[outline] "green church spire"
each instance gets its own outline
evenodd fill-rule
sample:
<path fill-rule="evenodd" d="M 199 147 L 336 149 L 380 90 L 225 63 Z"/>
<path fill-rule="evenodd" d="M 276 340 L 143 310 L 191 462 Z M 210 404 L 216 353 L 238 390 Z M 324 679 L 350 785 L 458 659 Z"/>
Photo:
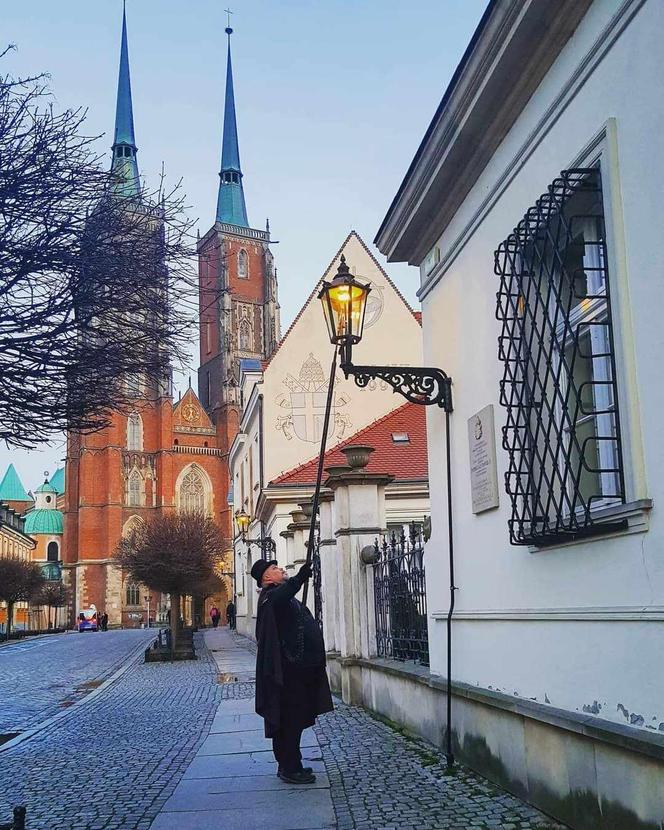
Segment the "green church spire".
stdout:
<path fill-rule="evenodd" d="M 117 97 L 113 152 L 112 171 L 116 177 L 115 192 L 122 196 L 135 197 L 139 195 L 140 187 L 138 168 L 136 155 L 137 151 L 135 140 L 127 36 L 126 13 L 123 7 L 122 32 Z"/>
<path fill-rule="evenodd" d="M 218 199 L 216 217 L 217 221 L 243 227 L 249 227 L 243 190 L 235 107 L 231 56 L 230 37 L 233 31 L 229 25 L 225 30 L 228 36 L 227 70 L 225 100 L 223 134 L 222 153 Z"/>

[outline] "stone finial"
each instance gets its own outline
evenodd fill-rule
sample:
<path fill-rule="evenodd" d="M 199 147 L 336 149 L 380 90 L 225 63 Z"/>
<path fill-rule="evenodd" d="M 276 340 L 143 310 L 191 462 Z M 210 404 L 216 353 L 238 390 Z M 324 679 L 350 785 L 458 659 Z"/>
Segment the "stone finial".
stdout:
<path fill-rule="evenodd" d="M 351 469 L 356 470 L 366 467 L 369 461 L 370 455 L 374 452 L 374 448 L 368 445 L 359 445 L 352 445 L 342 448 L 341 452 L 345 455 L 347 462 Z"/>

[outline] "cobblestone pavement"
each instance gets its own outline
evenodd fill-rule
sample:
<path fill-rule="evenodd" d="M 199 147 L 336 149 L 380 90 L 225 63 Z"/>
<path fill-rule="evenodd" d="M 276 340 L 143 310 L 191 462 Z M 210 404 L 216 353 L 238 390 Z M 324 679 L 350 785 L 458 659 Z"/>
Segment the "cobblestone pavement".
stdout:
<path fill-rule="evenodd" d="M 445 758 L 429 744 L 405 735 L 369 715 L 366 711 L 335 701 L 335 711 L 319 719 L 315 728 L 328 774 L 339 830 L 465 830 L 496 828 L 506 830 L 561 830 L 561 825 L 467 769 L 459 766 L 453 775 L 445 775 Z"/>
<path fill-rule="evenodd" d="M 58 634 L 0 645 L 0 734 L 28 729 L 67 707 L 112 674 L 134 652 L 147 644 L 155 635 L 155 631 L 133 630 Z"/>
<path fill-rule="evenodd" d="M 13 804 L 27 804 L 29 830 L 146 830 L 176 786 L 201 741 L 208 731 L 221 696 L 222 687 L 217 683 L 217 668 L 209 653 L 200 647 L 200 635 L 196 635 L 199 660 L 190 662 L 145 664 L 140 661 L 102 692 L 29 739 L 0 753 L 0 822 L 9 818 Z M 92 640 L 105 634 L 93 635 L 67 635 L 68 640 Z"/>

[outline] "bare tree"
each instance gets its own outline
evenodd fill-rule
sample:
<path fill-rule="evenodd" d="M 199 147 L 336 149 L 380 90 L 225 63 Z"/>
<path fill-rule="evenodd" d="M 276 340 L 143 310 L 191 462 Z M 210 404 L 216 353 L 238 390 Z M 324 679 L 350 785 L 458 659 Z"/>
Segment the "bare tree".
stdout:
<path fill-rule="evenodd" d="M 133 580 L 153 590 L 169 594 L 171 599 L 170 625 L 172 650 L 175 650 L 182 597 L 199 593 L 211 582 L 224 549 L 221 531 L 212 519 L 199 513 L 184 512 L 167 514 L 139 524 L 125 537 L 121 539 L 115 552 L 116 564 L 131 576 Z"/>
<path fill-rule="evenodd" d="M 0 558 L 0 601 L 4 601 L 7 605 L 7 638 L 9 639 L 13 626 L 13 616 L 15 603 L 23 601 L 28 602 L 35 598 L 41 590 L 45 581 L 41 569 L 36 563 L 24 560 L 16 556 Z"/>
<path fill-rule="evenodd" d="M 85 113 L 81 110 L 55 111 L 43 77 L 18 80 L 0 75 L 0 439 L 13 446 L 33 447 L 63 430 L 88 431 L 107 426 L 111 411 L 129 411 L 136 393 L 148 398 L 166 393 L 173 365 L 183 362 L 197 316 L 199 295 L 193 257 L 195 248 L 180 186 L 167 191 L 163 175 L 157 188 L 127 195 L 122 183 L 95 150 L 96 139 L 82 134 Z"/>
<path fill-rule="evenodd" d="M 47 628 L 51 629 L 51 611 L 55 608 L 55 613 L 52 628 L 57 628 L 57 613 L 59 608 L 68 604 L 69 598 L 69 593 L 63 582 L 46 582 L 34 599 L 35 604 L 48 607 L 48 611 Z"/>

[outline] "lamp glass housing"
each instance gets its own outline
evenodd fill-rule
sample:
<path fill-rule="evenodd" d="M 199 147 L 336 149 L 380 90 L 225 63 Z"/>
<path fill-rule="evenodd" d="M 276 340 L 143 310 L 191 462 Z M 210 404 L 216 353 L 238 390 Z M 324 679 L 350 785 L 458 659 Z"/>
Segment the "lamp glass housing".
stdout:
<path fill-rule="evenodd" d="M 251 518 L 243 509 L 236 512 L 235 516 L 235 520 L 239 533 L 244 537 L 248 530 L 251 522 Z"/>
<path fill-rule="evenodd" d="M 332 282 L 324 282 L 318 296 L 321 301 L 331 343 L 339 345 L 352 345 L 360 342 L 362 336 L 368 295 L 371 289 L 370 285 L 360 282 L 351 275 L 344 260 Z"/>

